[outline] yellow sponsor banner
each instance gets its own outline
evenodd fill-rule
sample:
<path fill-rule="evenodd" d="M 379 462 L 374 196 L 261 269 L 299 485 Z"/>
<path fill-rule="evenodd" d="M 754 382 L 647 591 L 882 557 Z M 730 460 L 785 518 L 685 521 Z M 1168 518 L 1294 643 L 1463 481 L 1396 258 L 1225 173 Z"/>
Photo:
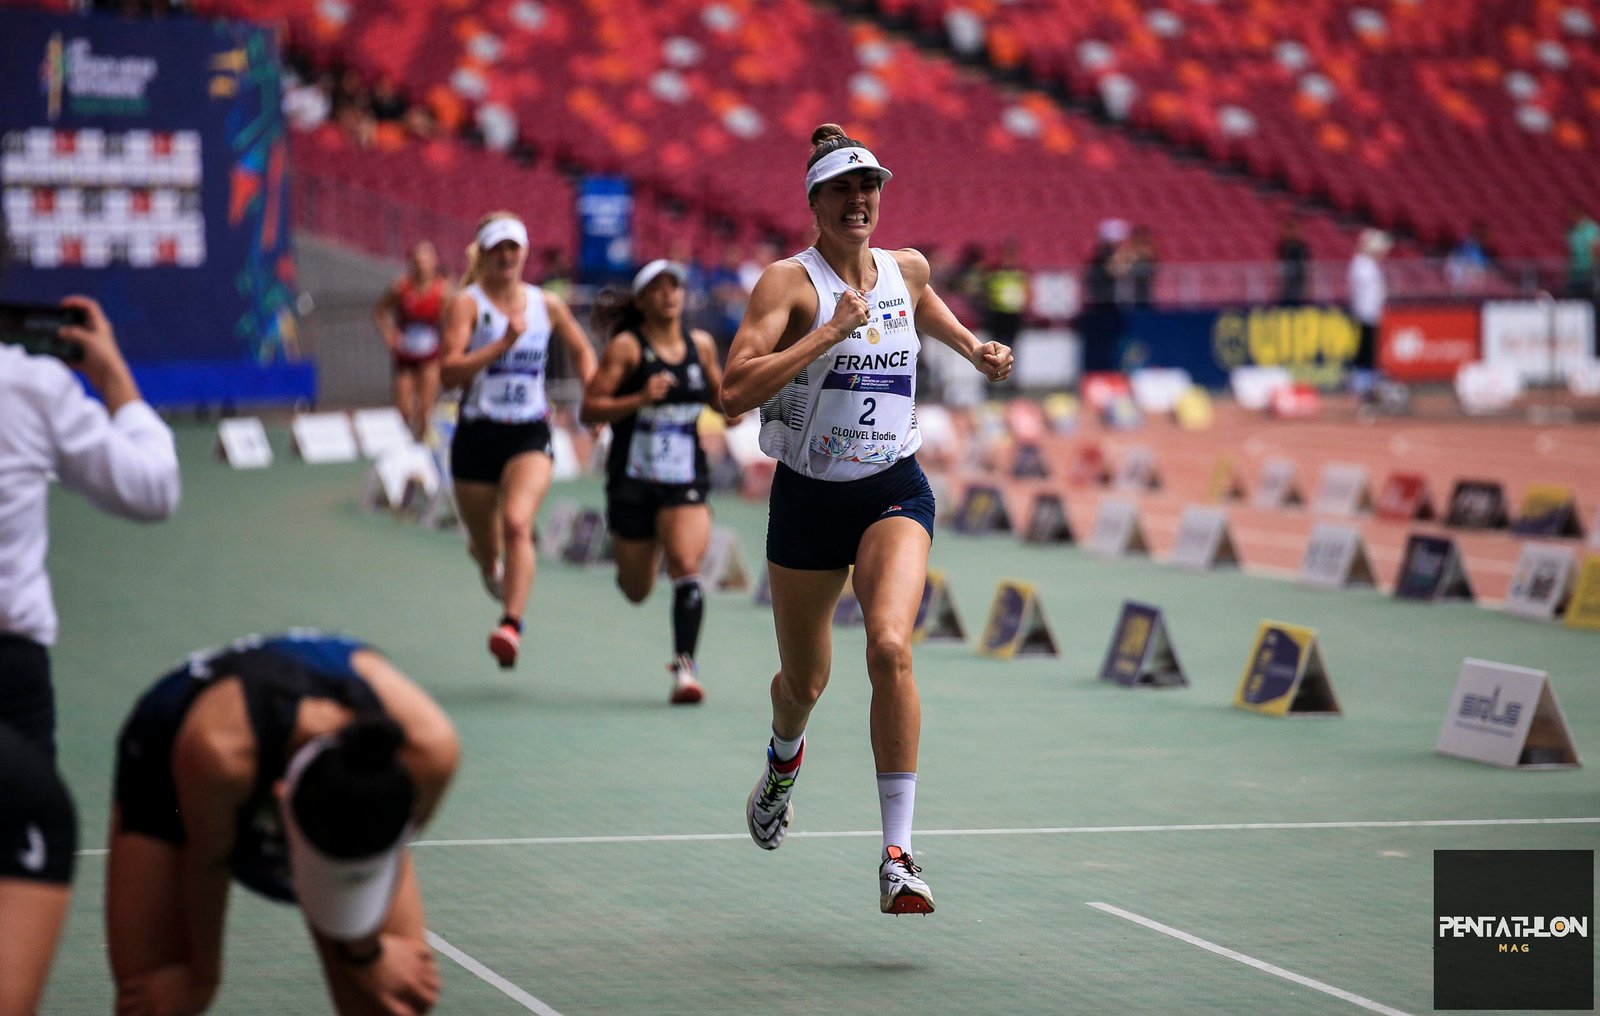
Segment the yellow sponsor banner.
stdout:
<path fill-rule="evenodd" d="M 1584 560 L 1572 597 L 1567 609 L 1565 622 L 1568 627 L 1590 630 L 1600 630 L 1600 555 L 1591 555 Z"/>

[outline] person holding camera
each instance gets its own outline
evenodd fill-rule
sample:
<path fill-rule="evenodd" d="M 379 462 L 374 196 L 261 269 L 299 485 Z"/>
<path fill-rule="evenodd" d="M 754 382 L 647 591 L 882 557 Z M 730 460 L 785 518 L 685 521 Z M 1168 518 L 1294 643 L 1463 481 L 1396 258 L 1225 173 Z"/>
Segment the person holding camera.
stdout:
<path fill-rule="evenodd" d="M 166 519 L 176 510 L 181 492 L 173 433 L 142 398 L 100 305 L 88 296 L 69 296 L 49 312 L 66 320 L 52 334 L 6 334 L 0 345 L 0 1016 L 35 1012 L 67 908 L 76 835 L 76 815 L 55 766 L 55 710 L 49 655 L 59 627 L 46 562 L 48 543 L 47 499 L 52 475 L 105 511 L 142 522 Z M 12 340 L 42 339 L 53 355 L 32 353 Z M 81 372 L 105 404 L 90 398 L 67 364 Z M 45 308 L 22 308 L 23 315 L 44 316 Z"/>
<path fill-rule="evenodd" d="M 30 355 L 14 345 L 0 345 L 0 557 L 8 566 L 0 571 L 0 721 L 10 724 L 54 758 L 54 706 L 47 649 L 56 641 L 58 622 L 45 563 L 48 546 L 47 503 L 50 475 L 109 513 L 144 522 L 170 518 L 180 499 L 180 479 L 173 433 L 141 396 L 100 304 L 86 296 L 68 296 L 61 305 L 82 316 L 58 329 L 63 349 L 104 402 L 103 406 L 87 395 L 67 364 L 51 356 Z"/>

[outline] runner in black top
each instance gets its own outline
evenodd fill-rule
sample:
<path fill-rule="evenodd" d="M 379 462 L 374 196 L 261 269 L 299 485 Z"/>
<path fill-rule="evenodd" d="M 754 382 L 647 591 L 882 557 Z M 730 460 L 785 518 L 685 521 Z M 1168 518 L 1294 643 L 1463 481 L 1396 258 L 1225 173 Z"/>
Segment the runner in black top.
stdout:
<path fill-rule="evenodd" d="M 639 604 L 650 594 L 664 549 L 668 573 L 674 584 L 673 615 L 674 652 L 671 703 L 698 703 L 703 697 L 694 657 L 703 617 L 703 597 L 700 570 L 709 542 L 712 519 L 705 499 L 709 486 L 706 459 L 698 438 L 697 421 L 706 404 L 716 405 L 722 380 L 714 341 L 707 332 L 682 327 L 685 268 L 663 259 L 646 264 L 633 279 L 630 296 L 603 300 L 596 312 L 597 329 L 610 337 L 598 369 L 586 389 L 580 418 L 587 424 L 612 424 L 606 493 L 618 584 L 629 601 Z"/>

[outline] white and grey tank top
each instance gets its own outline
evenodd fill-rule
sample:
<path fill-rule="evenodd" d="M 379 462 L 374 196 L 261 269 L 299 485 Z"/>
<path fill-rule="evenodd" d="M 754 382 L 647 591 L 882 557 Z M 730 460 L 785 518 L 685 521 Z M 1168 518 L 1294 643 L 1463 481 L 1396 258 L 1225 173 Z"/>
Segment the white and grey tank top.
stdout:
<path fill-rule="evenodd" d="M 870 307 L 870 320 L 801 371 L 761 407 L 760 445 L 763 451 L 806 477 L 846 482 L 876 474 L 916 451 L 922 442 L 915 415 L 916 364 L 920 346 L 909 293 L 898 265 L 890 253 L 871 248 L 878 275 L 875 287 L 865 295 Z M 831 321 L 837 303 L 848 288 L 813 246 L 793 257 L 804 267 L 818 295 L 818 308 L 812 331 Z"/>
<path fill-rule="evenodd" d="M 461 414 L 464 419 L 511 423 L 529 423 L 544 420 L 548 413 L 545 379 L 552 330 L 542 290 L 523 283 L 526 300 L 526 326 L 513 345 L 475 377 L 461 401 Z M 508 318 L 489 298 L 477 284 L 464 290 L 476 303 L 476 317 L 467 352 L 479 349 L 500 339 L 508 328 Z"/>

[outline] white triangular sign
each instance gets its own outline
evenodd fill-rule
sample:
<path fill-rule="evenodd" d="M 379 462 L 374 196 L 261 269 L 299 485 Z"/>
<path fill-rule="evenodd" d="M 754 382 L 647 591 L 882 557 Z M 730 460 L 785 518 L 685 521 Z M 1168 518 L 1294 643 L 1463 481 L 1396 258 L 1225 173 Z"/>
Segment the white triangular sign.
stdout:
<path fill-rule="evenodd" d="M 1547 620 L 1555 618 L 1564 608 L 1571 594 L 1576 571 L 1571 552 L 1565 547 L 1536 543 L 1525 543 L 1521 549 L 1505 602 L 1502 607 L 1505 612 L 1522 616 Z"/>
<path fill-rule="evenodd" d="M 1219 566 L 1238 566 L 1239 559 L 1229 531 L 1227 514 L 1222 509 L 1191 504 L 1184 508 L 1172 551 L 1167 562 L 1179 567 L 1201 570 Z"/>
<path fill-rule="evenodd" d="M 273 453 L 261 420 L 257 417 L 225 418 L 219 422 L 217 437 L 217 454 L 234 469 L 251 469 L 269 467 L 273 460 Z"/>
<path fill-rule="evenodd" d="M 1546 672 L 1468 657 L 1463 663 L 1436 745 L 1438 753 L 1508 768 L 1572 768 L 1581 765 L 1566 722 Z"/>
<path fill-rule="evenodd" d="M 1084 549 L 1095 556 L 1111 557 L 1148 553 L 1148 545 L 1139 522 L 1137 507 L 1133 502 L 1122 498 L 1103 497 L 1098 506 L 1093 531 Z"/>
<path fill-rule="evenodd" d="M 1352 527 L 1320 523 L 1313 527 L 1297 575 L 1297 581 L 1303 584 L 1323 588 L 1340 588 L 1348 586 L 1375 586 L 1375 576 L 1365 548 L 1360 530 Z"/>

